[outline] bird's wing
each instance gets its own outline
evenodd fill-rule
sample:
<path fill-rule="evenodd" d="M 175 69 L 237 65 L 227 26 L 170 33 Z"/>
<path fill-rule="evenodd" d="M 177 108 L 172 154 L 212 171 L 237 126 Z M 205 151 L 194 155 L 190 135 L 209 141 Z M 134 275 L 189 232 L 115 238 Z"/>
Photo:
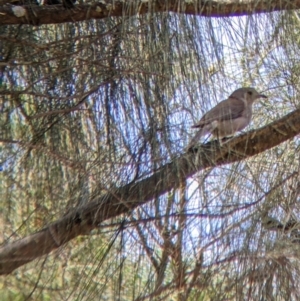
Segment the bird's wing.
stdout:
<path fill-rule="evenodd" d="M 244 101 L 241 100 L 236 98 L 229 98 L 227 99 L 222 101 L 204 115 L 198 123 L 192 126 L 194 128 L 202 127 L 205 125 L 217 120 L 217 121 L 221 121 L 232 120 L 242 116 L 243 113 L 245 109 L 245 105 Z"/>

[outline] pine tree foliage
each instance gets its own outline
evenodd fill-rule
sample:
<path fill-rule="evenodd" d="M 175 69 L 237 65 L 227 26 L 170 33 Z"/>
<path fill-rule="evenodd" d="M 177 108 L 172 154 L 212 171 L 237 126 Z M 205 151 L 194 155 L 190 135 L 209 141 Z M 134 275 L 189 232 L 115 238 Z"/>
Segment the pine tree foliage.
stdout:
<path fill-rule="evenodd" d="M 255 135 L 255 129 L 273 122 L 298 108 L 300 69 L 299 64 L 300 42 L 299 38 L 300 22 L 298 11 L 284 11 L 227 18 L 214 18 L 163 12 L 129 16 L 125 10 L 123 16 L 54 25 L 1 26 L 0 71 L 0 192 L 1 196 L 0 229 L 2 247 L 0 251 L 0 269 L 4 275 L 3 248 L 42 230 L 52 223 L 102 197 L 118 194 L 120 188 L 147 180 L 169 163 L 186 154 L 185 148 L 194 133 L 191 127 L 204 113 L 239 87 L 252 86 L 269 97 L 255 104 L 250 141 Z M 156 184 L 147 188 L 152 192 L 152 199 L 137 207 L 132 199 L 120 198 L 120 206 L 129 206 L 125 214 L 112 214 L 100 224 L 89 225 L 90 231 L 67 242 L 58 242 L 57 250 L 35 258 L 4 276 L 0 289 L 4 300 L 275 300 L 300 300 L 299 221 L 299 140 L 296 136 L 251 158 L 240 155 L 241 159 L 229 164 L 213 164 L 191 176 L 178 175 L 178 185 L 162 193 L 158 187 L 166 178 L 156 178 Z M 271 143 L 277 133 L 274 129 L 273 135 L 265 136 L 259 143 Z M 27 259 L 28 254 L 15 251 L 10 255 Z M 105 205 L 100 203 L 94 213 L 107 211 Z M 143 203 L 143 191 L 138 191 L 138 198 Z M 293 129 L 296 125 L 286 123 Z M 54 233 L 51 240 L 57 241 Z"/>

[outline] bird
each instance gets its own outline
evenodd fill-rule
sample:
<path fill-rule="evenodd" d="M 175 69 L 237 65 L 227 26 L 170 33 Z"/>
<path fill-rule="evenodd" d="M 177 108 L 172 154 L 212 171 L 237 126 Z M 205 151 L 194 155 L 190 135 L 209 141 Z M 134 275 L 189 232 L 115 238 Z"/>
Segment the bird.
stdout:
<path fill-rule="evenodd" d="M 254 88 L 248 87 L 244 87 L 236 90 L 226 99 L 219 103 L 202 117 L 199 122 L 191 127 L 199 129 L 188 145 L 187 150 L 190 150 L 194 148 L 202 136 L 210 134 L 218 138 L 229 137 L 242 130 L 250 123 L 252 116 L 252 105 L 254 101 L 260 98 L 266 98 L 268 97 L 257 92 Z"/>

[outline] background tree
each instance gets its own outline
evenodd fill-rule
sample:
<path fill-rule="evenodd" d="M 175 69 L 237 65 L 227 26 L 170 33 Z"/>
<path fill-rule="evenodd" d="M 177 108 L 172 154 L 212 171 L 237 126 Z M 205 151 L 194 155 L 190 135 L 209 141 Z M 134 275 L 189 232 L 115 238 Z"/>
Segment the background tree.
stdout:
<path fill-rule="evenodd" d="M 299 151 L 300 114 L 298 109 L 299 63 L 299 18 L 297 12 L 284 11 L 228 18 L 204 18 L 196 11 L 191 15 L 155 11 L 148 2 L 148 13 L 135 16 L 125 3 L 119 16 L 76 22 L 36 26 L 30 25 L 1 26 L 0 155 L 1 231 L 0 268 L 3 300 L 93 300 L 299 300 L 299 203 Z M 252 125 L 253 131 L 233 139 L 221 147 L 217 142 L 207 142 L 195 152 L 186 153 L 185 148 L 193 133 L 190 127 L 210 108 L 240 86 L 252 86 L 268 95 L 270 100 L 256 103 Z M 75 18 L 83 6 L 104 5 L 85 3 L 74 6 L 74 11 L 57 6 L 36 8 L 36 17 L 46 11 Z M 231 13 L 219 4 L 219 17 Z M 11 12 L 13 7 L 5 3 L 0 9 Z M 25 18 L 19 22 L 31 23 Z"/>

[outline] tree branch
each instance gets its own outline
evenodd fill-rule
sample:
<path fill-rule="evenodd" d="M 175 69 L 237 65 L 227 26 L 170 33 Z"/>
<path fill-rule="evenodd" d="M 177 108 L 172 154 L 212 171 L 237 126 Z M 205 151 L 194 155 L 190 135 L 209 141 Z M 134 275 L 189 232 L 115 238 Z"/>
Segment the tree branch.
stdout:
<path fill-rule="evenodd" d="M 17 268 L 43 255 L 47 254 L 61 246 L 77 236 L 89 234 L 90 231 L 106 220 L 124 213 L 129 212 L 135 208 L 181 185 L 183 179 L 190 177 L 199 171 L 210 167 L 214 167 L 242 160 L 263 152 L 288 140 L 300 133 L 300 108 L 278 120 L 260 129 L 251 131 L 232 139 L 220 147 L 217 141 L 210 142 L 200 147 L 193 153 L 182 154 L 171 162 L 165 165 L 152 175 L 140 181 L 126 185 L 113 192 L 100 197 L 96 197 L 90 202 L 84 206 L 78 208 L 62 218 L 49 225 L 44 229 L 36 233 L 7 245 L 0 248 L 0 274 L 8 274 Z"/>
<path fill-rule="evenodd" d="M 137 1 L 111 0 L 105 1 L 100 1 L 95 4 L 75 5 L 74 9 L 66 9 L 59 5 L 51 6 L 23 6 L 27 13 L 23 16 L 17 17 L 12 5 L 4 5 L 0 3 L 0 24 L 31 24 L 35 25 L 50 24 L 55 24 L 67 22 L 75 22 L 93 19 L 101 19 L 109 17 L 126 17 L 140 14 L 164 12 L 170 12 L 188 14 L 209 17 L 219 17 L 242 16 L 284 10 L 294 10 L 300 8 L 300 0 L 290 1 L 284 1 L 272 0 L 266 1 L 262 0 L 222 2 L 216 1 L 197 0 L 193 1 L 163 0 L 152 0 L 147 1 L 143 0 Z"/>

